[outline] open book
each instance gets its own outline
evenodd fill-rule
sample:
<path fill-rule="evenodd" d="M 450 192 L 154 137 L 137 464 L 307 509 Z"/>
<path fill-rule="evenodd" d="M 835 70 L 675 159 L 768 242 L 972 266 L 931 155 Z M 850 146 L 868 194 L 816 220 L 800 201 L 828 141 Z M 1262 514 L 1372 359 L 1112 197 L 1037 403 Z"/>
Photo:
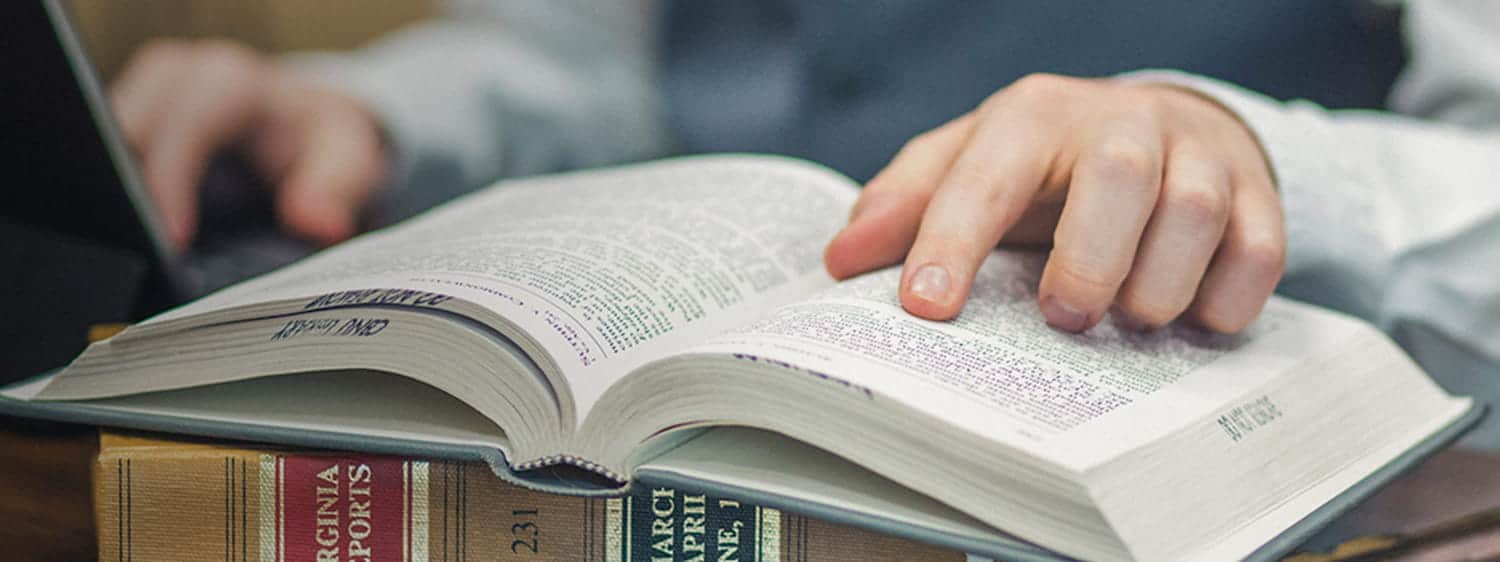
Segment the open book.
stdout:
<path fill-rule="evenodd" d="M 1472 401 L 1447 395 L 1377 329 L 1343 315 L 1277 298 L 1245 333 L 1223 337 L 1176 326 L 1141 334 L 1104 324 L 1078 336 L 1047 328 L 1034 302 L 1043 256 L 996 251 L 980 270 L 972 299 L 953 322 L 930 322 L 906 315 L 898 305 L 896 267 L 835 284 L 821 268 L 821 250 L 843 222 L 857 193 L 855 183 L 815 164 L 774 157 L 715 155 L 507 182 L 153 318 L 91 347 L 66 369 L 5 392 L 11 400 L 178 419 L 177 430 L 194 433 L 194 421 L 264 428 L 269 439 L 296 430 L 503 451 L 502 475 L 541 484 L 576 466 L 605 488 L 624 486 L 647 468 L 783 496 L 819 494 L 823 505 L 870 505 L 938 520 L 953 533 L 1023 545 L 1008 536 L 1069 556 L 1106 561 L 1244 558 L 1328 501 L 1472 412 Z"/>

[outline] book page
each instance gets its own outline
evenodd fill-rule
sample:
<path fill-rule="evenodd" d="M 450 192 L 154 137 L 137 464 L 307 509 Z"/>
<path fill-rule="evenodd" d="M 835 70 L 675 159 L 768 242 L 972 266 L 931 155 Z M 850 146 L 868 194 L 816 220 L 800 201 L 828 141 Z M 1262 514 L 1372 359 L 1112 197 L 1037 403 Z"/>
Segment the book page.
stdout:
<path fill-rule="evenodd" d="M 648 164 L 506 182 L 451 203 L 391 229 L 334 248 L 298 264 L 164 315 L 169 319 L 229 306 L 281 298 L 307 298 L 309 307 L 384 302 L 364 290 L 418 290 L 478 303 L 514 323 L 539 343 L 567 378 L 579 413 L 583 415 L 601 392 L 634 366 L 749 321 L 760 312 L 832 284 L 821 266 L 821 249 L 843 223 L 856 193 L 850 181 L 825 168 L 786 158 L 754 156 L 688 157 Z"/>
<path fill-rule="evenodd" d="M 1150 332 L 1137 332 L 1115 326 L 1108 320 L 1083 334 L 1064 333 L 1047 326 L 1036 304 L 1036 287 L 1045 258 L 1037 254 L 995 252 L 981 268 L 970 300 L 955 320 L 937 323 L 908 315 L 897 303 L 899 268 L 890 268 L 841 283 L 814 298 L 782 307 L 753 324 L 695 348 L 693 352 L 730 353 L 745 359 L 782 361 L 895 398 L 972 432 L 1070 464 L 1084 465 L 1167 431 L 1281 372 L 1312 348 L 1284 342 L 1288 326 L 1304 322 L 1295 304 L 1274 300 L 1255 324 L 1240 335 L 1216 335 L 1178 324 Z M 1235 361 L 1256 366 L 1198 381 L 1226 356 L 1248 355 Z M 1144 403 L 1160 404 L 1160 396 L 1174 401 L 1170 408 L 1131 408 Z M 1338 331 L 1319 327 L 1330 338 Z"/>

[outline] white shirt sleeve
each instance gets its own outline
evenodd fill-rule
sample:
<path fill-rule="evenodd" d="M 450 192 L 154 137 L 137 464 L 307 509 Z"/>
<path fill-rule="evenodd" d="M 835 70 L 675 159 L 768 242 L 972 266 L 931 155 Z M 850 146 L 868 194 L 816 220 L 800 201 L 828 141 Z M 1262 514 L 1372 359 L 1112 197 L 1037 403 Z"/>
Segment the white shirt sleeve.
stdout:
<path fill-rule="evenodd" d="M 1257 136 L 1269 159 L 1284 205 L 1288 240 L 1288 269 L 1281 292 L 1360 315 L 1389 331 L 1430 330 L 1493 363 L 1500 359 L 1500 56 L 1500 3 L 1471 0 L 1432 0 L 1410 4 L 1405 22 L 1414 57 L 1393 98 L 1397 107 L 1439 120 L 1375 111 L 1329 111 L 1306 101 L 1282 103 L 1223 82 L 1166 70 L 1128 74 L 1129 79 L 1167 82 L 1196 90 L 1235 112 Z"/>
<path fill-rule="evenodd" d="M 594 166 L 657 156 L 666 151 L 668 142 L 654 79 L 654 15 L 648 1 L 595 2 L 584 0 L 449 1 L 445 17 L 403 29 L 357 52 L 298 54 L 290 62 L 305 75 L 364 101 L 382 123 L 395 169 L 379 198 L 380 213 L 397 219 L 499 178 Z"/>

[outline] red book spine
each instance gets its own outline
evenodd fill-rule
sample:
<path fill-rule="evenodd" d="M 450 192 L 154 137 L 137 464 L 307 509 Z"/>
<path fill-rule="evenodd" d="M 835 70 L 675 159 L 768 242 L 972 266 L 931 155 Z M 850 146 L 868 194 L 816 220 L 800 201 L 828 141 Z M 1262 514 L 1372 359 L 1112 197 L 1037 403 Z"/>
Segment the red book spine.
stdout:
<path fill-rule="evenodd" d="M 276 559 L 295 560 L 367 562 L 373 560 L 410 560 L 412 505 L 409 464 L 398 458 L 362 456 L 283 456 L 276 459 L 274 513 Z"/>

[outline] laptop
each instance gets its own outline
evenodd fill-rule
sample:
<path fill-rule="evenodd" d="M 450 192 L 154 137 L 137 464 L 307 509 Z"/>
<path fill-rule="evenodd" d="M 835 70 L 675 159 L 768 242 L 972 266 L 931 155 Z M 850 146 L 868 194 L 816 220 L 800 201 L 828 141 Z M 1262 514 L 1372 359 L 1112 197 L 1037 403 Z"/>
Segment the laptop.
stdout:
<path fill-rule="evenodd" d="M 229 153 L 212 162 L 204 177 L 202 227 L 192 249 L 182 254 L 171 247 L 136 162 L 111 113 L 106 93 L 60 0 L 5 2 L 0 14 L 9 24 L 0 38 L 0 70 L 7 76 L 0 92 L 0 165 L 5 171 L 0 210 L 0 285 L 6 294 L 0 303 L 0 381 L 14 380 L 63 365 L 83 349 L 89 325 L 134 321 L 225 285 L 282 266 L 313 251 L 316 246 L 280 233 L 274 218 L 270 191 L 257 184 L 249 167 Z"/>

